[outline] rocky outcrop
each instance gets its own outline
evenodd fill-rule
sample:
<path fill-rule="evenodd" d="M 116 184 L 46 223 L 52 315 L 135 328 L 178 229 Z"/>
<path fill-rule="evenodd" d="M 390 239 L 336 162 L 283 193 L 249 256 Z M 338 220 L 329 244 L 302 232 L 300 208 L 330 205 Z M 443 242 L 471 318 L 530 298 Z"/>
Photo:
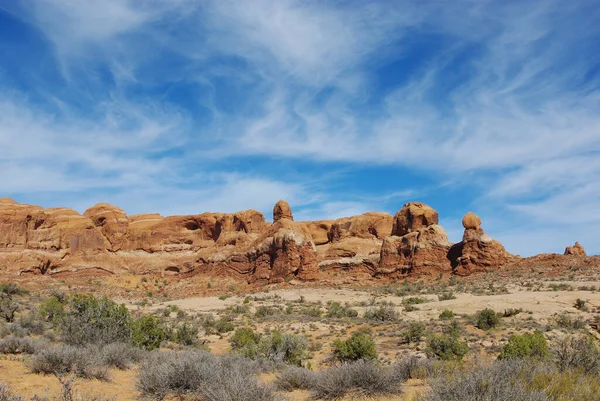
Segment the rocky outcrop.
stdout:
<path fill-rule="evenodd" d="M 349 237 L 367 238 L 365 239 L 377 238 L 381 239 L 390 235 L 392 230 L 393 218 L 389 213 L 369 212 L 361 215 L 338 219 L 331 226 L 328 236 L 330 242 L 336 242 Z"/>
<path fill-rule="evenodd" d="M 332 220 L 319 220 L 321 221 L 306 222 L 302 222 L 306 229 L 310 234 L 315 245 L 323 245 L 329 243 L 329 232 L 334 221 Z"/>
<path fill-rule="evenodd" d="M 463 218 L 462 222 L 465 229 L 462 241 L 452 247 L 447 258 L 451 261 L 453 272 L 458 275 L 469 275 L 476 272 L 485 272 L 497 270 L 506 265 L 513 256 L 507 252 L 501 243 L 493 239 L 483 231 L 479 217 L 470 211 Z"/>
<path fill-rule="evenodd" d="M 347 278 L 369 276 L 436 276 L 441 272 L 462 275 L 502 268 L 513 258 L 500 243 L 491 239 L 481 228 L 481 219 L 471 212 L 463 217 L 464 234 L 461 243 L 451 245 L 442 226 L 438 225 L 438 213 L 428 205 L 417 202 L 407 203 L 394 215 L 373 212 L 331 221 L 295 222 L 289 203 L 278 201 L 273 210 L 273 223 L 266 222 L 263 214 L 255 210 L 247 210 L 234 213 L 205 213 L 193 215 L 163 217 L 158 214 L 143 214 L 128 216 L 118 207 L 103 203 L 90 207 L 82 215 L 69 208 L 45 208 L 21 204 L 3 197 L 0 201 L 0 272 L 14 275 L 41 274 L 56 276 L 90 274 L 113 274 L 123 272 L 139 274 L 221 275 L 242 278 L 251 283 L 277 283 L 292 278 L 313 280 L 333 270 L 343 270 Z M 583 248 L 577 243 L 564 252 L 569 255 L 586 256 Z"/>
<path fill-rule="evenodd" d="M 435 275 L 441 272 L 449 272 L 451 268 L 447 256 L 452 244 L 448 240 L 446 232 L 438 223 L 438 213 L 431 207 L 422 203 L 413 202 L 405 205 L 394 217 L 393 235 L 384 239 L 381 249 L 377 274 L 382 275 Z"/>
<path fill-rule="evenodd" d="M 284 219 L 293 220 L 293 217 L 290 205 L 284 200 L 279 200 L 275 205 L 273 211 L 273 221 L 276 222 L 281 219 Z"/>
<path fill-rule="evenodd" d="M 225 274 L 235 273 L 246 276 L 249 282 L 275 283 L 281 282 L 290 277 L 296 277 L 307 280 L 313 279 L 317 270 L 316 250 L 309 231 L 304 223 L 297 223 L 292 220 L 291 208 L 283 201 L 279 201 L 274 208 L 274 222 L 268 229 L 249 245 L 224 250 L 207 258 L 201 258 L 198 262 L 201 271 L 214 272 L 221 272 Z"/>
<path fill-rule="evenodd" d="M 393 221 L 391 236 L 403 236 L 410 232 L 416 231 L 421 228 L 427 227 L 434 224 L 438 224 L 439 220 L 438 212 L 426 204 L 418 202 L 411 202 L 404 205 L 402 209 L 395 214 Z"/>
<path fill-rule="evenodd" d="M 581 257 L 585 257 L 587 256 L 584 248 L 579 242 L 574 242 L 576 243 L 572 246 L 568 246 L 565 250 L 564 255 L 569 255 Z"/>

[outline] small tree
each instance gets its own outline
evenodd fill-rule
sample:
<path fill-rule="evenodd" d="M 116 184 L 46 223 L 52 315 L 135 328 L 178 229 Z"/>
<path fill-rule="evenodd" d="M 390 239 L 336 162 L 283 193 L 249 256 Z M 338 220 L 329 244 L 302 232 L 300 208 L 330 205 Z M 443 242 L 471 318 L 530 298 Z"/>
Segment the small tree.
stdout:
<path fill-rule="evenodd" d="M 496 312 L 493 309 L 487 308 L 480 311 L 476 313 L 476 326 L 483 330 L 489 330 L 496 327 L 500 324 L 500 318 Z"/>
<path fill-rule="evenodd" d="M 521 335 L 513 335 L 509 337 L 509 341 L 504 347 L 498 359 L 530 358 L 542 360 L 548 358 L 549 354 L 549 350 L 547 342 L 542 333 L 538 332 L 534 333 L 529 333 Z"/>
<path fill-rule="evenodd" d="M 132 337 L 131 342 L 133 346 L 148 350 L 157 349 L 165 338 L 165 331 L 162 329 L 160 320 L 154 316 L 147 315 L 140 318 L 133 322 L 132 327 Z"/>
<path fill-rule="evenodd" d="M 428 338 L 426 353 L 429 357 L 434 357 L 443 360 L 461 360 L 468 353 L 469 349 L 467 344 L 460 340 L 459 336 L 454 334 L 443 334 L 439 335 L 433 335 Z"/>
<path fill-rule="evenodd" d="M 366 331 L 357 331 L 352 334 L 351 337 L 346 340 L 335 340 L 332 344 L 334 351 L 334 355 L 336 359 L 342 362 L 354 361 L 362 359 L 377 359 L 377 354 L 373 338 Z"/>

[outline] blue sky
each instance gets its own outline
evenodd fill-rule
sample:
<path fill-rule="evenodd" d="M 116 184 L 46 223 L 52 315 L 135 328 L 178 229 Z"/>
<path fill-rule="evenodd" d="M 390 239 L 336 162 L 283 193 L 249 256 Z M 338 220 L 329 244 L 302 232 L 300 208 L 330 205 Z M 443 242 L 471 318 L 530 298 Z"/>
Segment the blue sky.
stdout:
<path fill-rule="evenodd" d="M 119 205 L 129 214 L 159 211 L 162 215 L 259 209 L 269 218 L 272 205 L 280 198 L 290 201 L 297 219 L 330 219 L 372 211 L 396 212 L 407 201 L 424 201 L 438 210 L 452 241 L 461 240 L 461 215 L 470 210 L 481 215 L 485 230 L 504 243 L 509 251 L 523 255 L 561 251 L 578 239 L 590 253 L 600 253 L 600 11 L 597 1 L 446 1 L 138 0 L 0 0 L 0 194 L 24 203 L 71 207 L 81 212 L 98 201 Z"/>

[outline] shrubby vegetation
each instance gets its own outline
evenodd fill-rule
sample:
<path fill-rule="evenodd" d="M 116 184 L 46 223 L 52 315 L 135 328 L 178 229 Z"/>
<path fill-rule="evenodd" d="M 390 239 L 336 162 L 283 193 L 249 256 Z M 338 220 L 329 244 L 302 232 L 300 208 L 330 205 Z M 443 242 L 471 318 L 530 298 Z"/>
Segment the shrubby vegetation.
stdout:
<path fill-rule="evenodd" d="M 332 344 L 334 357 L 341 362 L 355 361 L 365 359 L 377 359 L 377 354 L 374 341 L 370 334 L 362 329 L 353 333 L 348 339 L 344 340 L 339 339 L 334 341 Z"/>

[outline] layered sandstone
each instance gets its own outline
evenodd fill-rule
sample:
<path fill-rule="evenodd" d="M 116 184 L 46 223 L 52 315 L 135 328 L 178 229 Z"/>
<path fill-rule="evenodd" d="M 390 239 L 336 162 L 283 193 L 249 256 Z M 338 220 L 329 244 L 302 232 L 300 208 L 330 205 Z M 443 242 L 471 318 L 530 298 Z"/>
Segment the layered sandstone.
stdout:
<path fill-rule="evenodd" d="M 90 207 L 82 215 L 69 208 L 47 208 L 21 204 L 3 197 L 0 201 L 0 272 L 14 275 L 41 274 L 53 276 L 91 274 L 117 274 L 121 272 L 182 275 L 230 276 L 243 279 L 251 283 L 276 283 L 291 279 L 314 280 L 330 271 L 342 271 L 350 277 L 423 276 L 437 276 L 441 273 L 464 275 L 503 268 L 518 260 L 482 230 L 480 217 L 468 212 L 462 220 L 464 231 L 462 242 L 450 244 L 445 231 L 439 224 L 438 212 L 428 205 L 418 202 L 407 203 L 394 215 L 372 212 L 335 220 L 295 222 L 290 205 L 282 200 L 273 207 L 273 223 L 267 222 L 263 214 L 253 209 L 232 213 L 204 213 L 193 215 L 163 217 L 158 214 L 128 215 L 118 207 L 104 203 Z M 565 249 L 565 255 L 585 258 L 585 251 L 579 243 Z"/>

